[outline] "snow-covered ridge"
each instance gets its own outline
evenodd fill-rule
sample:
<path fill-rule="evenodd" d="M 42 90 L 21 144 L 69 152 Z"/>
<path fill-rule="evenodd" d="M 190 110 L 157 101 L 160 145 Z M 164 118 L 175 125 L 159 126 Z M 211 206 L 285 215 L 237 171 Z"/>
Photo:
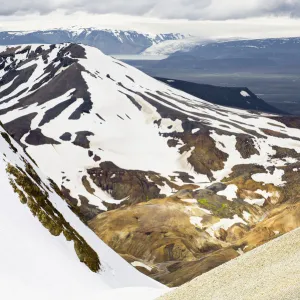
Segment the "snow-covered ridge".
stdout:
<path fill-rule="evenodd" d="M 122 42 L 124 42 L 123 38 L 122 40 L 122 35 L 124 35 L 128 38 L 132 40 L 132 36 L 135 36 L 142 35 L 150 39 L 153 43 L 153 44 L 157 44 L 167 39 L 172 39 L 177 40 L 185 38 L 186 37 L 182 34 L 178 33 L 162 33 L 158 34 L 150 33 L 140 32 L 133 30 L 111 29 L 109 29 L 105 28 L 101 29 L 94 27 L 87 28 L 75 27 L 68 28 L 63 29 L 67 30 L 72 32 L 74 36 L 78 36 L 83 33 L 87 34 L 87 35 L 92 33 L 94 31 L 103 31 L 112 34 L 118 39 Z"/>

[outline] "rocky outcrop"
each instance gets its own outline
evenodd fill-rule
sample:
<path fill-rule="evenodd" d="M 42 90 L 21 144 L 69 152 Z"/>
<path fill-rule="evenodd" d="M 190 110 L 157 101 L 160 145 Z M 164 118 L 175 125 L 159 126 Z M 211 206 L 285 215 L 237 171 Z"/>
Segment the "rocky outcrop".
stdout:
<path fill-rule="evenodd" d="M 214 140 L 210 136 L 209 130 L 203 126 L 198 132 L 193 134 L 188 130 L 184 133 L 180 133 L 164 134 L 165 137 L 171 137 L 172 139 L 168 140 L 168 145 L 171 147 L 176 147 L 180 139 L 185 146 L 180 147 L 179 150 L 181 154 L 187 151 L 191 151 L 191 155 L 188 159 L 188 161 L 194 168 L 197 173 L 204 174 L 208 176 L 213 181 L 213 176 L 212 171 L 220 170 L 224 167 L 224 163 L 227 159 L 228 155 L 217 148 Z M 193 126 L 191 121 L 189 126 Z"/>
<path fill-rule="evenodd" d="M 251 136 L 245 135 L 238 135 L 236 139 L 237 140 L 236 145 L 236 149 L 240 152 L 241 156 L 245 159 L 250 158 L 252 155 L 259 154 L 259 151 L 256 149 L 253 138 Z"/>
<path fill-rule="evenodd" d="M 130 205 L 151 200 L 156 198 L 167 197 L 161 190 L 165 185 L 175 191 L 182 189 L 193 189 L 197 187 L 197 185 L 189 184 L 182 185 L 180 186 L 161 176 L 157 173 L 151 171 L 127 170 L 120 168 L 111 162 L 101 162 L 98 168 L 93 168 L 88 170 L 88 173 L 94 184 L 110 194 L 115 200 L 123 200 L 122 205 L 126 204 Z M 183 174 L 178 174 L 179 179 Z"/>
<path fill-rule="evenodd" d="M 150 180 L 147 179 L 147 176 L 151 177 L 155 177 L 158 175 L 153 172 L 147 172 L 131 170 L 125 170 L 118 167 L 111 162 L 105 162 L 101 163 L 99 168 L 93 168 L 88 170 L 88 173 L 95 184 L 103 190 L 111 194 L 113 198 L 119 200 L 126 199 L 126 202 L 132 204 L 147 201 L 147 200 L 159 197 L 160 191 L 156 184 Z"/>

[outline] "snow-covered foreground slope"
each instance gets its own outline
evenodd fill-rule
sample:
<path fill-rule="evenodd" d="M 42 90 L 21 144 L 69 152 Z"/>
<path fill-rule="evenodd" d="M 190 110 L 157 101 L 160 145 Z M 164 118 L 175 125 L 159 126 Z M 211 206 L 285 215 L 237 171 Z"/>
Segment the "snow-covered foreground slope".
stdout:
<path fill-rule="evenodd" d="M 91 47 L 73 44 L 59 44 L 43 46 L 34 45 L 3 48 L 0 54 L 0 118 L 9 134 L 28 152 L 46 176 L 52 178 L 61 190 L 64 198 L 73 211 L 96 232 L 98 236 L 130 262 L 152 277 L 171 285 L 177 285 L 188 279 L 185 275 L 194 276 L 243 252 L 249 251 L 258 245 L 298 226 L 297 208 L 289 209 L 289 205 L 299 202 L 300 158 L 300 138 L 299 119 L 252 112 L 218 106 L 175 89 Z M 198 263 L 193 270 L 170 278 L 168 271 L 178 271 L 178 261 L 183 264 L 191 261 Z M 263 227 L 261 235 L 253 229 L 259 224 Z M 287 216 L 291 220 L 288 226 L 284 226 Z M 204 269 L 200 263 L 204 261 L 209 261 Z M 211 255 L 219 256 L 211 262 Z M 172 265 L 167 270 L 164 262 Z M 275 216 L 276 222 L 269 221 Z"/>
<path fill-rule="evenodd" d="M 5 139 L 0 135 L 0 183 L 1 195 L 0 230 L 1 243 L 0 252 L 0 298 L 9 300 L 22 299 L 118 299 L 121 293 L 124 298 L 137 299 L 144 298 L 153 299 L 164 291 L 164 287 L 138 272 L 107 246 L 85 225 L 78 218 L 69 208 L 64 200 L 59 197 L 50 186 L 50 182 L 46 178 L 30 160 L 19 146 L 14 142 L 11 148 L 8 142 L 9 138 L 6 134 Z M 42 191 L 47 191 L 49 195 L 48 199 L 76 231 L 96 252 L 100 261 L 100 270 L 94 274 L 85 264 L 80 262 L 74 249 L 73 241 L 67 241 L 63 233 L 58 236 L 51 234 L 41 223 L 44 219 L 40 218 L 39 211 L 35 217 L 30 208 L 21 203 L 17 193 L 15 193 L 9 180 L 15 182 L 16 178 L 8 172 L 8 165 L 17 167 L 29 178 L 33 179 L 26 170 L 33 170 L 30 174 L 36 173 L 41 179 L 39 186 Z M 17 187 L 23 191 L 27 198 L 27 205 L 31 200 L 21 185 Z M 32 169 L 28 169 L 30 163 Z M 2 135 L 5 130 L 1 129 Z"/>
<path fill-rule="evenodd" d="M 300 295 L 300 262 L 299 258 L 300 252 L 300 229 L 297 229 L 242 256 L 195 279 L 172 292 L 158 298 L 162 300 L 188 300 L 193 299 L 198 300 L 230 300 L 234 299 L 245 300 L 298 300 Z"/>

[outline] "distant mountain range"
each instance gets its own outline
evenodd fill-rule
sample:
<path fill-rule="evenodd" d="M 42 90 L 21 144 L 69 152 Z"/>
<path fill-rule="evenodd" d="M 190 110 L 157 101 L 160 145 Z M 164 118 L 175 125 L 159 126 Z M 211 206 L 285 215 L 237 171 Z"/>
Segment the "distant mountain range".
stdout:
<path fill-rule="evenodd" d="M 181 41 L 165 42 L 159 45 L 148 48 L 144 53 L 149 55 L 164 54 L 171 55 L 166 59 L 158 63 L 159 67 L 170 68 L 197 69 L 204 71 L 222 72 L 249 71 L 264 71 L 274 70 L 282 71 L 286 70 L 291 71 L 298 71 L 300 66 L 300 37 L 288 38 L 266 39 L 213 42 L 203 42 L 191 39 L 185 39 Z"/>
<path fill-rule="evenodd" d="M 176 40 L 185 38 L 184 35 L 177 33 L 150 34 L 133 31 L 129 31 L 109 29 L 81 28 L 78 29 L 73 28 L 69 29 L 59 29 L 40 31 L 33 31 L 29 32 L 23 31 L 6 31 L 0 32 L 0 45 L 34 44 L 52 44 L 69 42 L 80 43 L 96 47 L 106 54 L 138 54 L 142 52 L 153 45 L 155 45 L 168 40 Z"/>

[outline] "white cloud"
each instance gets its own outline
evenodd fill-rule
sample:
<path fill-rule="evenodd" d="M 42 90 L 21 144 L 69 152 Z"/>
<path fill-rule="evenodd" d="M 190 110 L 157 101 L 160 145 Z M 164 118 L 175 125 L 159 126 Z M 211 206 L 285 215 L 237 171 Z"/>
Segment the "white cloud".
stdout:
<path fill-rule="evenodd" d="M 299 36 L 300 28 L 300 12 L 300 0 L 168 0 L 133 0 L 129 1 L 119 0 L 112 0 L 108 1 L 100 0 L 16 0 L 4 1 L 0 0 L 0 30 L 28 30 L 45 29 L 61 27 L 69 27 L 73 25 L 88 27 L 127 29 L 157 33 L 166 32 L 179 32 L 199 36 L 205 38 L 232 38 L 237 37 L 254 38 Z"/>
<path fill-rule="evenodd" d="M 132 0 L 128 1 L 120 0 L 108 0 L 106 1 L 92 0 L 14 0 L 6 1 L 0 0 L 0 15 L 26 14 L 36 12 L 42 14 L 50 13 L 59 9 L 65 10 L 68 14 L 80 11 L 84 12 L 104 14 L 121 14 L 176 19 L 203 20 L 218 20 L 254 17 L 259 17 L 273 15 L 286 15 L 296 17 L 300 16 L 300 0 L 248 0 L 244 1 L 240 0 Z"/>

